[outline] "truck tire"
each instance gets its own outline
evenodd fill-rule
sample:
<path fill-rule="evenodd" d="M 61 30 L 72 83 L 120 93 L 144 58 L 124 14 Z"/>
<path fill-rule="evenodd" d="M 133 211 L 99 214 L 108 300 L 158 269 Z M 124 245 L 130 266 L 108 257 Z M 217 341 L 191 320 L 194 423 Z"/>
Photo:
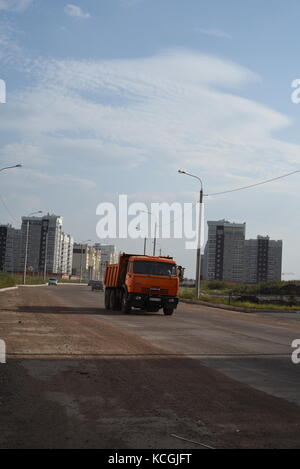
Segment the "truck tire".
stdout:
<path fill-rule="evenodd" d="M 105 309 L 109 310 L 110 308 L 110 299 L 111 291 L 109 289 L 105 289 Z"/>
<path fill-rule="evenodd" d="M 119 292 L 115 290 L 112 290 L 110 296 L 110 309 L 113 311 L 119 311 L 121 308 L 121 303 L 119 295 Z"/>
<path fill-rule="evenodd" d="M 129 301 L 128 300 L 127 295 L 125 292 L 122 294 L 121 303 L 121 309 L 124 314 L 130 314 L 131 312 L 131 305 Z"/>
<path fill-rule="evenodd" d="M 174 311 L 174 308 L 170 307 L 164 307 L 163 309 L 164 315 L 172 315 Z"/>

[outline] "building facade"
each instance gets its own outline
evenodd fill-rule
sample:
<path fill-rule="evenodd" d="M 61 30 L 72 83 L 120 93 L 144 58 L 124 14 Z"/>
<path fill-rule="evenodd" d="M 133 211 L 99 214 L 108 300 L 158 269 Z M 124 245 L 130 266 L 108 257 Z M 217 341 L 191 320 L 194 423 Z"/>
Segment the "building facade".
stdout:
<path fill-rule="evenodd" d="M 272 240 L 268 237 L 258 236 L 257 239 L 246 240 L 245 243 L 244 277 L 243 281 L 247 283 L 257 283 L 265 281 L 281 281 L 282 263 L 282 240 L 277 241 Z"/>
<path fill-rule="evenodd" d="M 28 273 L 44 275 L 45 274 L 66 274 L 70 275 L 72 271 L 73 246 L 74 242 L 73 237 L 62 232 L 62 217 L 48 214 L 42 217 L 23 217 L 22 222 L 21 229 L 16 229 L 9 225 L 0 225 L 0 271 L 9 272 L 23 272 L 25 267 L 25 259 L 26 261 L 26 269 Z"/>
<path fill-rule="evenodd" d="M 245 238 L 245 223 L 241 224 L 231 223 L 225 220 L 218 221 L 208 221 L 208 239 L 205 254 L 206 258 L 203 263 L 203 265 L 207 270 L 205 277 L 209 280 L 230 281 L 238 281 L 242 278 L 244 265 L 243 250 Z"/>
<path fill-rule="evenodd" d="M 21 229 L 21 242 L 19 270 L 23 271 L 25 264 L 25 258 L 27 258 L 26 263 L 28 272 L 43 274 L 71 274 L 72 268 L 73 244 L 74 242 L 72 237 L 63 233 L 62 229 L 63 221 L 62 217 L 53 214 L 49 214 L 42 217 L 23 217 Z"/>
<path fill-rule="evenodd" d="M 225 220 L 208 222 L 208 240 L 205 249 L 203 265 L 203 277 L 208 280 L 212 280 L 232 282 L 258 283 L 264 281 L 281 281 L 282 257 L 282 241 L 276 241 L 272 240 L 267 236 L 259 236 L 255 239 L 245 240 L 246 223 L 231 223 Z"/>
<path fill-rule="evenodd" d="M 87 244 L 79 244 L 75 243 L 73 249 L 73 258 L 72 275 L 79 277 L 84 281 L 95 280 L 100 280 L 100 274 L 101 251 Z"/>
<path fill-rule="evenodd" d="M 73 237 L 62 232 L 61 237 L 61 247 L 60 266 L 60 270 L 61 274 L 64 274 L 71 275 L 72 273 L 73 255 L 73 251 L 74 241 Z"/>
<path fill-rule="evenodd" d="M 60 274 L 61 258 L 62 217 L 48 214 L 48 215 L 41 217 L 22 217 L 21 236 L 21 266 L 25 266 L 25 258 L 27 253 L 27 271 L 34 273 L 43 273 L 43 272 L 56 274 Z"/>
<path fill-rule="evenodd" d="M 0 225 L 0 272 L 4 272 L 15 273 L 20 270 L 20 260 L 21 238 L 21 230 L 13 228 L 11 225 Z"/>
<path fill-rule="evenodd" d="M 100 273 L 100 280 L 102 280 L 103 281 L 105 273 L 105 269 L 107 264 L 113 264 L 118 263 L 118 258 L 119 254 L 116 249 L 116 246 L 114 245 L 96 243 L 94 248 L 101 252 Z"/>

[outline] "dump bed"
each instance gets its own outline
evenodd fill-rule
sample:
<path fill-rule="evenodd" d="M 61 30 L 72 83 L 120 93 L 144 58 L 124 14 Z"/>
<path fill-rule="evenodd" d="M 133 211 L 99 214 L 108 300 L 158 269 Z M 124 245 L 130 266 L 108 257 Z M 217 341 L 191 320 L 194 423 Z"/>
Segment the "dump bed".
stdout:
<path fill-rule="evenodd" d="M 131 254 L 127 254 L 123 253 L 119 255 L 119 263 L 117 264 L 108 264 L 106 267 L 104 283 L 106 287 L 114 287 L 121 286 L 126 274 L 127 268 L 128 260 L 131 256 Z"/>
<path fill-rule="evenodd" d="M 105 274 L 104 283 L 106 287 L 114 287 L 118 286 L 118 280 L 119 264 L 108 264 L 106 267 Z"/>

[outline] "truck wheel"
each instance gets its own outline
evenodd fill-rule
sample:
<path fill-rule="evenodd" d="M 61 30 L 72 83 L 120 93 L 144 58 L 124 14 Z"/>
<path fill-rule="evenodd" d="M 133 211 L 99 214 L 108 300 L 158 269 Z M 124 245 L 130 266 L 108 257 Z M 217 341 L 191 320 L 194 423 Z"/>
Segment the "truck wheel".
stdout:
<path fill-rule="evenodd" d="M 110 308 L 110 297 L 111 291 L 107 289 L 105 291 L 105 309 L 109 310 Z"/>
<path fill-rule="evenodd" d="M 119 296 L 117 291 L 113 290 L 110 295 L 110 309 L 113 311 L 119 311 L 121 308 L 121 304 Z"/>
<path fill-rule="evenodd" d="M 122 295 L 121 304 L 121 308 L 123 313 L 126 314 L 130 314 L 131 312 L 131 305 L 128 300 L 127 297 L 126 293 L 124 292 Z"/>
<path fill-rule="evenodd" d="M 163 309 L 164 315 L 172 315 L 174 311 L 174 308 L 170 307 L 164 307 Z"/>

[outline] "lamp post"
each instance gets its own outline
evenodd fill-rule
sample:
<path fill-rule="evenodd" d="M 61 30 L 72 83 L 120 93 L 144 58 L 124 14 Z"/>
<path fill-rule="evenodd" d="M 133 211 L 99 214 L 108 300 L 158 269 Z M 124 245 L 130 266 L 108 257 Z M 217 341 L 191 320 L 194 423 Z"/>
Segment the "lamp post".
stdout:
<path fill-rule="evenodd" d="M 44 272 L 43 277 L 44 281 L 46 281 L 47 271 L 47 259 L 48 251 L 47 253 L 48 249 L 48 228 L 46 233 L 45 248 L 45 253 L 44 268 Z"/>
<path fill-rule="evenodd" d="M 82 282 L 82 278 L 83 268 L 82 264 L 83 250 L 83 244 L 89 242 L 91 242 L 91 239 L 90 239 L 83 241 L 79 244 L 81 244 L 81 248 L 80 265 L 80 283 Z"/>
<path fill-rule="evenodd" d="M 144 240 L 144 253 L 143 251 L 145 257 L 146 254 L 146 248 L 147 242 L 147 238 L 145 235 Z M 137 225 L 136 230 L 140 231 L 140 229 Z"/>
<path fill-rule="evenodd" d="M 196 270 L 196 296 L 198 300 L 200 298 L 201 278 L 201 234 L 202 228 L 201 224 L 202 222 L 203 200 L 203 184 L 201 178 L 195 175 L 186 172 L 181 170 L 178 170 L 179 173 L 182 174 L 192 177 L 196 179 L 200 182 L 200 196 L 199 200 L 200 204 L 199 218 L 198 237 L 197 249 Z"/>
<path fill-rule="evenodd" d="M 11 169 L 18 168 L 22 167 L 22 164 L 16 164 L 16 165 L 4 167 L 0 168 L 0 172 Z M 12 265 L 13 271 L 14 269 L 14 262 Z"/>
<path fill-rule="evenodd" d="M 0 172 L 5 170 L 17 168 L 22 167 L 22 164 L 16 164 L 18 165 L 11 166 L 0 168 Z"/>
<path fill-rule="evenodd" d="M 157 225 L 157 221 L 155 221 L 155 229 L 154 234 L 153 251 L 153 256 L 155 256 L 156 247 L 156 243 Z M 145 236 L 144 243 L 144 256 L 146 253 L 146 243 L 147 239 Z M 142 213 L 146 213 L 152 215 L 152 212 L 150 211 L 141 210 Z"/>
<path fill-rule="evenodd" d="M 29 218 L 27 221 L 26 234 L 25 253 L 24 263 L 23 282 L 24 286 L 26 283 L 27 263 L 28 254 L 28 250 L 29 232 Z M 28 218 L 36 214 L 40 214 L 43 212 L 41 211 L 37 211 L 28 215 Z"/>

